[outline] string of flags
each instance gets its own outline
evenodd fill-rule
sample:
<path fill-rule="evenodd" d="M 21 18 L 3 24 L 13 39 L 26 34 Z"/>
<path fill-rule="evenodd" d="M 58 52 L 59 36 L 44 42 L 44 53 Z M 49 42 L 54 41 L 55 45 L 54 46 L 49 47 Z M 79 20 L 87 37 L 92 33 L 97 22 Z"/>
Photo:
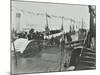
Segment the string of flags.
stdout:
<path fill-rule="evenodd" d="M 20 7 L 20 9 L 16 7 L 14 7 L 17 11 L 21 11 L 24 15 L 26 13 L 32 15 L 43 16 L 47 16 L 49 18 L 53 18 L 51 17 L 58 18 L 62 18 L 64 20 L 68 20 L 74 23 L 76 22 L 74 19 L 70 18 L 66 18 L 62 16 L 60 16 L 50 15 L 46 13 L 47 14 L 43 13 L 36 13 L 22 9 Z"/>
<path fill-rule="evenodd" d="M 75 20 L 71 18 L 67 18 L 63 16 L 50 15 L 46 13 L 38 13 L 30 11 L 25 10 L 20 8 L 14 7 L 15 10 L 20 11 L 24 14 L 26 13 L 34 16 L 34 15 L 41 16 L 46 16 L 48 18 L 59 18 L 63 20 L 61 21 L 66 20 L 68 20 L 72 23 L 79 23 L 79 24 L 83 22 L 79 21 L 75 21 Z M 76 28 L 78 28 L 77 25 Z M 63 25 L 63 22 L 62 23 Z M 61 27 L 61 29 L 62 29 L 62 28 Z"/>

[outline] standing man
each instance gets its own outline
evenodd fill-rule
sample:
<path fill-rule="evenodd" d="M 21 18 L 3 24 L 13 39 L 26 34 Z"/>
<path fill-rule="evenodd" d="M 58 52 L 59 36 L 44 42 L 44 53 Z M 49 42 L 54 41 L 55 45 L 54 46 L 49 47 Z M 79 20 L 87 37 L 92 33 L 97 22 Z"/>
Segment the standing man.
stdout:
<path fill-rule="evenodd" d="M 70 43 L 72 41 L 71 34 L 69 33 L 67 33 L 67 41 Z M 69 44 L 69 47 L 71 47 L 71 44 Z"/>

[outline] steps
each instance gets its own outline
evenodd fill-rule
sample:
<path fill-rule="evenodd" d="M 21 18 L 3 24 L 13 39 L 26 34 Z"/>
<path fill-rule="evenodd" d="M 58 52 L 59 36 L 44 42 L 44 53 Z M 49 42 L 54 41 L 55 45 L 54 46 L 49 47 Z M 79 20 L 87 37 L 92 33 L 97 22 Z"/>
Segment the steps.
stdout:
<path fill-rule="evenodd" d="M 88 48 L 83 48 L 83 50 L 80 57 L 78 58 L 80 59 L 78 64 L 76 68 L 76 70 L 83 70 L 96 69 L 96 51 Z"/>
<path fill-rule="evenodd" d="M 87 70 L 96 69 L 96 67 L 85 66 L 79 65 L 78 66 L 77 70 Z"/>
<path fill-rule="evenodd" d="M 86 56 L 82 56 L 80 59 L 83 61 L 88 61 L 93 62 L 91 61 L 96 61 L 96 59 L 91 57 Z"/>
<path fill-rule="evenodd" d="M 85 52 L 81 54 L 83 55 L 81 56 L 84 56 L 88 58 L 91 57 L 89 58 L 93 57 L 92 58 L 96 57 L 96 54 L 94 53 L 89 52 Z"/>

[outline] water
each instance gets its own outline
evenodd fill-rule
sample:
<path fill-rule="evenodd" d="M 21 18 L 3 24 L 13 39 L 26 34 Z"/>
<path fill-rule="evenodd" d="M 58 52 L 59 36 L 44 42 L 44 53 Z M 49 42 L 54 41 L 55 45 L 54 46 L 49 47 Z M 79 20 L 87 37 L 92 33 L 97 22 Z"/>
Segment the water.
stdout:
<path fill-rule="evenodd" d="M 16 67 L 14 56 L 12 56 L 12 73 L 25 73 L 40 72 L 48 72 L 48 69 L 52 67 L 53 70 L 54 64 L 56 67 L 56 65 L 60 59 L 59 60 L 60 54 L 60 49 L 51 49 L 51 51 L 45 51 L 48 49 L 44 50 L 41 52 L 41 53 L 34 57 L 28 58 L 18 57 L 17 60 L 17 65 Z M 56 50 L 56 52 L 55 53 L 52 51 Z"/>
<path fill-rule="evenodd" d="M 44 72 L 59 71 L 60 65 L 60 61 L 61 51 L 59 47 L 55 47 L 51 48 L 44 49 L 38 54 L 36 54 L 38 55 L 30 58 L 18 57 L 17 58 L 17 65 L 16 65 L 14 56 L 12 56 L 12 72 L 13 74 L 20 73 L 33 73 Z M 66 55 L 65 55 L 64 59 L 67 59 L 69 62 L 71 50 L 67 50 L 69 51 L 66 51 Z M 76 40 L 77 40 L 77 37 L 76 36 L 72 36 L 73 38 L 71 39 Z"/>
<path fill-rule="evenodd" d="M 54 71 L 52 72 L 57 71 L 59 71 L 60 65 L 60 48 L 47 48 L 49 49 L 42 50 L 42 52 L 36 56 L 34 57 L 28 58 L 18 57 L 17 60 L 17 64 L 16 66 L 14 56 L 12 56 L 12 73 L 16 74 L 17 73 L 30 73 L 45 72 L 49 72 Z M 68 52 L 67 53 L 68 55 Z"/>

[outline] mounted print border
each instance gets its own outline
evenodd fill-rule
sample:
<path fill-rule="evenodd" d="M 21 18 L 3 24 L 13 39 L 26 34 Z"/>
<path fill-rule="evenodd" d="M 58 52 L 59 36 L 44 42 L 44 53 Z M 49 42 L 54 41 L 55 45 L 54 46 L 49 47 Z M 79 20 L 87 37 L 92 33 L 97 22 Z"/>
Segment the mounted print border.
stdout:
<path fill-rule="evenodd" d="M 94 5 L 83 5 L 71 4 L 55 3 L 43 2 L 27 1 L 23 1 L 11 0 L 11 30 L 10 28 L 11 34 L 11 74 L 25 74 L 42 73 L 70 71 L 83 70 L 95 70 L 96 68 L 96 6 Z"/>

